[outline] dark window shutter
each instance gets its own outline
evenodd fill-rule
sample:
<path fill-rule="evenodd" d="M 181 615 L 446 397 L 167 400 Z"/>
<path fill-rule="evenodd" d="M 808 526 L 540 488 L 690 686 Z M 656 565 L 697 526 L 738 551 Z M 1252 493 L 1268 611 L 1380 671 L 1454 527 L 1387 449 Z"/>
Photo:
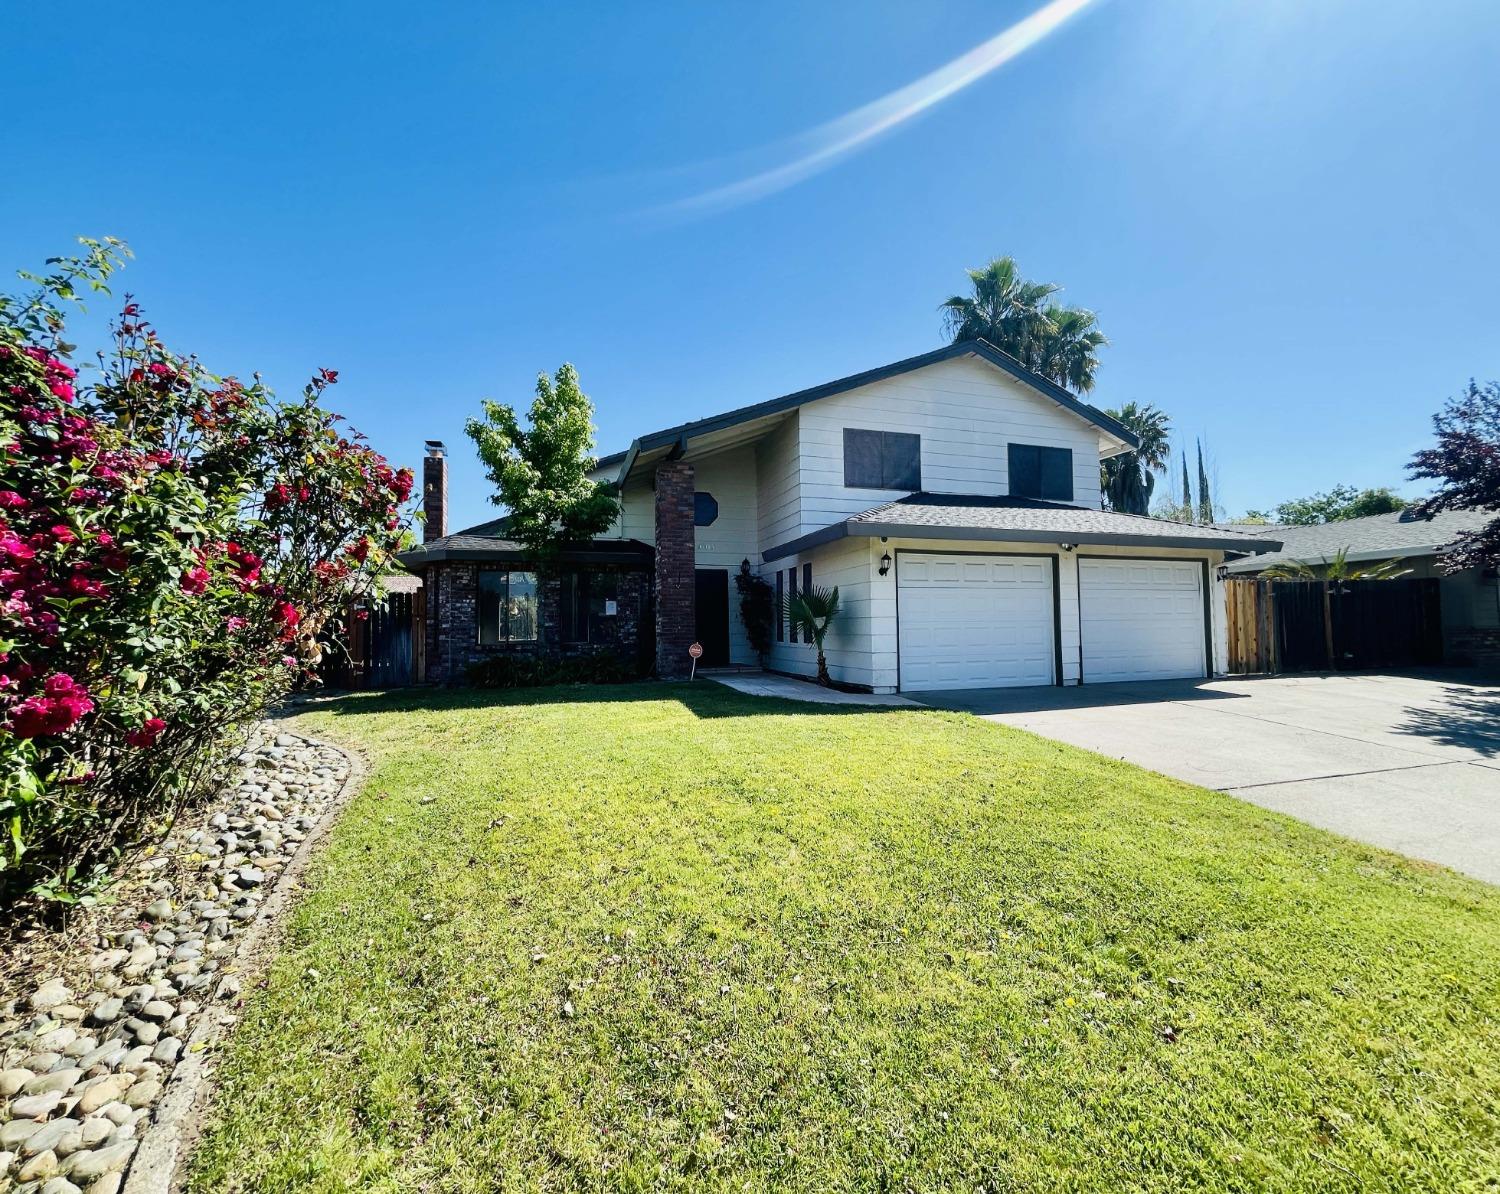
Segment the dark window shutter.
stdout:
<path fill-rule="evenodd" d="M 1046 500 L 1069 502 L 1073 501 L 1073 468 L 1072 453 L 1070 449 L 1046 448 L 1040 450 L 1040 496 Z"/>
<path fill-rule="evenodd" d="M 882 488 L 915 491 L 921 490 L 920 438 L 918 434 L 887 432 L 883 434 Z"/>
<path fill-rule="evenodd" d="M 805 594 L 810 591 L 812 587 L 812 570 L 810 562 L 803 564 L 802 590 Z"/>
<path fill-rule="evenodd" d="M 785 609 L 784 574 L 781 570 L 777 570 L 775 584 L 776 606 L 776 642 L 785 642 L 785 624 L 786 620 Z"/>
<path fill-rule="evenodd" d="M 1009 491 L 1010 496 L 1036 498 L 1041 496 L 1041 485 L 1039 453 L 1036 446 L 1012 443 L 1008 447 Z"/>
<path fill-rule="evenodd" d="M 846 428 L 844 432 L 844 483 L 846 487 L 869 488 L 882 488 L 883 433 L 875 431 Z"/>

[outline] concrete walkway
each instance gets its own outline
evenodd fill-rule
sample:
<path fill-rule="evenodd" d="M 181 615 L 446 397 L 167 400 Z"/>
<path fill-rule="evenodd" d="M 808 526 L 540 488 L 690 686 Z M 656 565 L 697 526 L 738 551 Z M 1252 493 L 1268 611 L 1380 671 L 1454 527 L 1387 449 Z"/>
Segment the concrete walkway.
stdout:
<path fill-rule="evenodd" d="M 1472 683 L 1455 676 L 1342 675 L 1251 678 L 1213 681 L 1174 681 L 1036 689 L 1000 689 L 922 695 L 926 705 L 963 711 L 1133 762 L 1282 812 L 1351 837 L 1500 883 L 1500 687 Z"/>
<path fill-rule="evenodd" d="M 916 702 L 898 695 L 876 695 L 860 693 L 851 693 L 824 687 L 812 682 L 770 673 L 748 671 L 737 673 L 705 673 L 702 678 L 712 680 L 749 695 L 834 705 L 883 707 L 922 707 Z"/>

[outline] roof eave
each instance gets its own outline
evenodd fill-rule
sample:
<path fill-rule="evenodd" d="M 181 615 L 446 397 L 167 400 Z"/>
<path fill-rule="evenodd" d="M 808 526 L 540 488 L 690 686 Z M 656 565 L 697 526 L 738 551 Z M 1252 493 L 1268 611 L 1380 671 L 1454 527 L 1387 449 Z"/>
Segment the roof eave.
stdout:
<path fill-rule="evenodd" d="M 768 563 L 847 537 L 910 538 L 973 541 L 1103 545 L 1125 547 L 1170 548 L 1186 550 L 1267 552 L 1280 548 L 1274 541 L 1244 539 L 1237 537 L 1186 537 L 1166 535 L 1128 535 L 1100 532 L 970 527 L 944 527 L 927 524 L 846 520 L 781 544 L 762 553 L 762 561 Z"/>

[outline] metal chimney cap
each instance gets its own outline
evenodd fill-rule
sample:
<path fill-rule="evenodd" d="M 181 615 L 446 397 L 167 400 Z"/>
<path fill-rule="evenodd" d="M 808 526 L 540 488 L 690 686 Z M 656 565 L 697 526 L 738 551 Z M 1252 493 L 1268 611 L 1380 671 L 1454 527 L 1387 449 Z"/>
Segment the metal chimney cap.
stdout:
<path fill-rule="evenodd" d="M 425 440 L 427 455 L 441 457 L 446 455 L 446 451 L 445 446 L 442 441 L 436 440 Z"/>

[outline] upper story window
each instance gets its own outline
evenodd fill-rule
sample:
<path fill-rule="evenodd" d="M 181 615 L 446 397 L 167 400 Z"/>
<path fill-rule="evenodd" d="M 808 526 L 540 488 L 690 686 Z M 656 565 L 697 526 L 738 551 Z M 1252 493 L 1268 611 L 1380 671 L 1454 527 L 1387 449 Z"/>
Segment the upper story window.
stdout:
<path fill-rule="evenodd" d="M 1010 496 L 1054 501 L 1071 502 L 1074 497 L 1072 451 L 1068 449 L 1012 443 L 1008 445 L 1009 491 Z"/>
<path fill-rule="evenodd" d="M 480 644 L 494 644 L 537 640 L 538 604 L 536 575 L 531 572 L 485 569 L 478 572 L 478 640 Z"/>
<path fill-rule="evenodd" d="M 719 514 L 719 505 L 711 493 L 706 491 L 697 491 L 694 495 L 694 525 L 700 527 L 710 526 L 717 521 Z"/>
<path fill-rule="evenodd" d="M 921 467 L 920 436 L 916 434 L 846 428 L 844 432 L 844 483 L 846 487 L 916 491 L 921 490 Z"/>

